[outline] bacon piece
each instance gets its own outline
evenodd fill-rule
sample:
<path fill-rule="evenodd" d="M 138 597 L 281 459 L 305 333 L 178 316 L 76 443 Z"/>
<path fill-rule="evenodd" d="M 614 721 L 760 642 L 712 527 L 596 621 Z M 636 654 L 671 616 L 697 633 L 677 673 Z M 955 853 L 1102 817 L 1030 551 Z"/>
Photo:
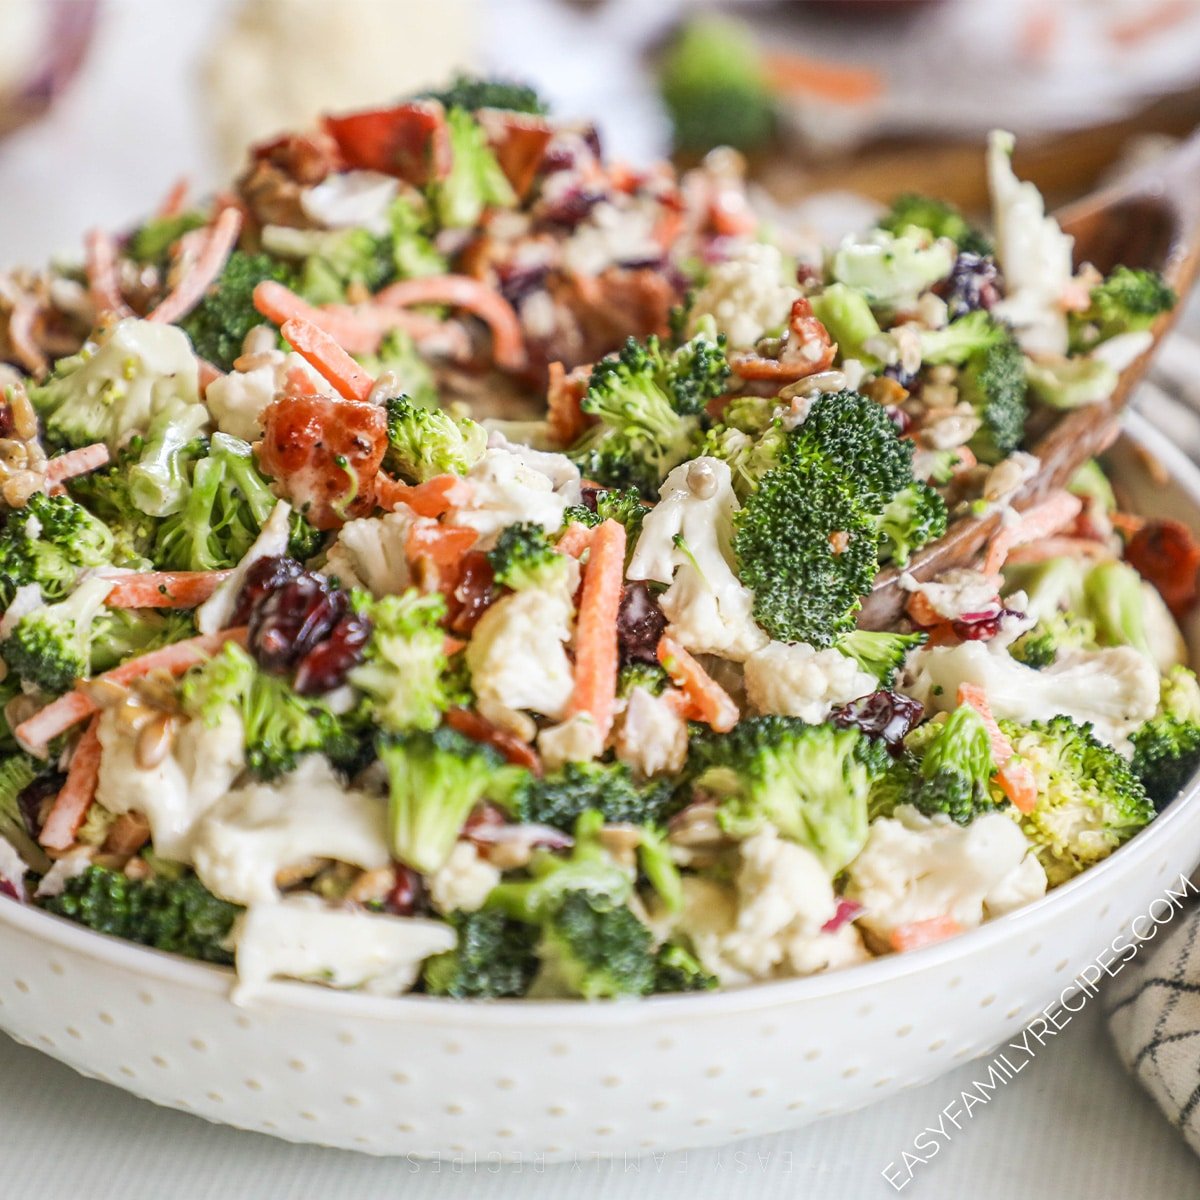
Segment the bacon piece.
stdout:
<path fill-rule="evenodd" d="M 475 741 L 493 746 L 512 764 L 525 767 L 537 775 L 542 775 L 542 764 L 535 750 L 528 744 L 507 731 L 501 729 L 473 710 L 461 708 L 451 708 L 445 714 L 445 723 L 453 729 Z"/>
<path fill-rule="evenodd" d="M 452 163 L 452 153 L 444 111 L 439 103 L 432 101 L 414 101 L 386 109 L 369 110 L 337 117 L 324 117 L 324 129 L 334 138 L 348 166 L 394 175 L 420 188 L 449 174 Z"/>
<path fill-rule="evenodd" d="M 480 110 L 477 115 L 499 164 L 518 197 L 523 198 L 532 186 L 548 145 L 554 134 L 553 126 L 544 118 L 534 115 L 494 109 Z"/>
<path fill-rule="evenodd" d="M 1184 617 L 1194 606 L 1198 597 L 1197 572 L 1200 567 L 1200 545 L 1189 528 L 1176 519 L 1148 520 L 1131 538 L 1126 549 L 1126 560 L 1154 585 L 1177 619 Z"/>

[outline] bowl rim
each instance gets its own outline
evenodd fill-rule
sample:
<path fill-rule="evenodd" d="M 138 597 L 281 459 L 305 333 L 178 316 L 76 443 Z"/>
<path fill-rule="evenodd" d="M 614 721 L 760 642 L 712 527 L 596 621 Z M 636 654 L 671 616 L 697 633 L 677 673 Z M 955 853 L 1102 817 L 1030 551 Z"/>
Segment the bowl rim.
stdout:
<path fill-rule="evenodd" d="M 393 997 L 324 988 L 310 983 L 275 981 L 265 985 L 245 1007 L 234 1005 L 228 995 L 235 977 L 232 968 L 202 963 L 95 932 L 26 904 L 0 903 L 0 925 L 11 925 L 44 943 L 148 978 L 217 994 L 236 1011 L 256 1012 L 271 1007 L 382 1021 L 406 1020 L 439 1025 L 477 1024 L 491 1027 L 594 1028 L 683 1019 L 702 1019 L 725 1013 L 754 1011 L 842 993 L 848 995 L 872 989 L 891 980 L 966 959 L 1041 922 L 1052 910 L 1104 888 L 1110 877 L 1132 865 L 1133 855 L 1150 856 L 1187 816 L 1185 807 L 1200 800 L 1200 771 L 1149 826 L 1101 862 L 1029 904 L 948 939 L 901 954 L 888 955 L 838 970 L 705 993 L 662 995 L 600 1003 L 572 1000 L 493 999 L 469 1000 L 409 994 Z M 1200 469 L 1170 439 L 1133 411 L 1124 414 L 1122 431 L 1134 444 L 1161 461 L 1172 481 L 1200 505 Z"/>

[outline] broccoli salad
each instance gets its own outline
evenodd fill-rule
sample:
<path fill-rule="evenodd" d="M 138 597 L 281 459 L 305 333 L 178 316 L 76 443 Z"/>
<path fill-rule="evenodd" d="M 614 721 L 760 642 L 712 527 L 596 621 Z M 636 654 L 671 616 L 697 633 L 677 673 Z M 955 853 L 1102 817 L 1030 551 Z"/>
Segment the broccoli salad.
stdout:
<path fill-rule="evenodd" d="M 736 986 L 835 969 L 947 938 L 1028 903 L 1112 853 L 1170 802 L 1200 762 L 1200 691 L 1176 623 L 1193 605 L 1200 548 L 1183 526 L 1123 511 L 1098 461 L 1030 509 L 1012 503 L 1038 465 L 1026 434 L 1052 410 L 1102 402 L 1175 298 L 1156 275 L 1081 265 L 1033 186 L 1015 178 L 1006 134 L 990 142 L 991 234 L 935 200 L 904 197 L 869 230 L 831 247 L 756 215 L 735 153 L 720 150 L 686 173 L 607 162 L 593 127 L 553 120 L 528 88 L 463 78 L 449 88 L 256 145 L 233 188 L 199 204 L 177 186 L 150 220 L 122 234 L 90 233 L 82 265 L 10 273 L 0 294 L 0 712 L 0 891 L 8 899 L 162 951 L 235 967 L 239 1001 L 280 977 L 387 995 L 615 998 Z M 1000 511 L 1001 527 L 975 566 L 930 577 L 920 551 L 953 523 Z M 900 571 L 907 609 L 893 629 L 859 628 L 859 606 L 884 566 Z"/>

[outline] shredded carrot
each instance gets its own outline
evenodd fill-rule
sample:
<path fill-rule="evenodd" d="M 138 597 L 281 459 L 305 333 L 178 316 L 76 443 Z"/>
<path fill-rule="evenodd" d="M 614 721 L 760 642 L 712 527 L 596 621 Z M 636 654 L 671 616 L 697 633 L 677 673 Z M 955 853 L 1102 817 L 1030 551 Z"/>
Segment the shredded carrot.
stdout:
<path fill-rule="evenodd" d="M 770 51 L 762 57 L 768 81 L 774 90 L 785 93 L 803 94 L 843 105 L 861 105 L 880 97 L 884 88 L 884 81 L 880 74 L 872 68 L 851 66 L 783 51 Z"/>
<path fill-rule="evenodd" d="M 101 755 L 101 748 L 98 733 L 99 717 L 95 716 L 92 720 L 75 747 L 64 783 L 52 805 L 39 836 L 39 843 L 50 850 L 67 850 L 73 843 L 77 832 L 93 800 L 97 786 Z"/>
<path fill-rule="evenodd" d="M 1067 557 L 1097 560 L 1110 560 L 1116 558 L 1114 551 L 1106 544 L 1091 538 L 1058 536 L 1046 538 L 1035 543 L 1015 548 L 1008 556 L 1006 561 L 1008 565 L 1040 563 L 1056 557 Z"/>
<path fill-rule="evenodd" d="M 898 952 L 905 952 L 945 940 L 962 932 L 962 927 L 952 916 L 946 915 L 919 921 L 905 923 L 898 926 L 891 932 L 890 941 L 892 948 Z"/>
<path fill-rule="evenodd" d="M 435 564 L 440 571 L 450 571 L 456 567 L 478 539 L 476 531 L 463 527 L 443 525 L 427 521 L 418 521 L 411 526 L 406 540 L 406 554 L 410 561 L 427 560 Z"/>
<path fill-rule="evenodd" d="M 559 552 L 578 559 L 586 552 L 591 545 L 595 529 L 584 525 L 579 522 L 571 522 L 559 537 L 556 543 L 556 548 Z"/>
<path fill-rule="evenodd" d="M 977 712 L 987 729 L 991 743 L 993 760 L 998 768 L 1002 768 L 1012 757 L 1014 752 L 1011 742 L 1001 730 L 993 715 L 984 689 L 977 684 L 961 683 L 957 688 L 956 700 L 959 705 L 968 705 Z"/>
<path fill-rule="evenodd" d="M 95 470 L 107 464 L 110 460 L 110 453 L 107 446 L 101 442 L 75 449 L 49 459 L 46 465 L 46 478 L 53 483 L 60 483 Z"/>
<path fill-rule="evenodd" d="M 585 714 L 590 717 L 602 740 L 606 739 L 611 729 L 614 716 L 618 667 L 618 616 L 623 587 L 626 534 L 624 526 L 610 518 L 594 529 L 589 559 L 584 575 L 576 627 L 574 692 L 568 707 L 568 716 Z"/>
<path fill-rule="evenodd" d="M 578 368 L 568 373 L 561 362 L 550 363 L 548 370 L 547 403 L 547 424 L 556 441 L 560 446 L 567 447 L 574 443 L 587 427 L 592 418 L 583 413 L 580 405 L 585 393 L 589 372 L 587 368 Z"/>
<path fill-rule="evenodd" d="M 1139 532 L 1146 525 L 1146 518 L 1138 515 L 1121 511 L 1114 511 L 1109 517 L 1111 523 L 1114 528 L 1126 536 L 1131 536 Z"/>
<path fill-rule="evenodd" d="M 198 368 L 198 380 L 201 396 L 205 393 L 210 384 L 225 376 L 224 372 L 206 359 L 196 355 Z"/>
<path fill-rule="evenodd" d="M 344 399 L 367 401 L 375 381 L 331 336 L 317 326 L 300 318 L 290 318 L 282 324 L 281 333 L 296 351 L 333 385 Z"/>
<path fill-rule="evenodd" d="M 738 708 L 727 692 L 711 678 L 698 661 L 669 634 L 664 634 L 657 647 L 657 657 L 665 671 L 687 700 L 686 717 L 709 724 L 716 732 L 725 732 L 733 728 L 740 716 Z"/>
<path fill-rule="evenodd" d="M 117 273 L 117 251 L 114 239 L 105 231 L 93 228 L 85 237 L 85 272 L 92 301 L 100 314 L 108 314 L 119 319 L 133 315 L 133 311 L 124 300 L 120 288 Z"/>
<path fill-rule="evenodd" d="M 172 644 L 124 663 L 95 678 L 123 686 L 152 672 L 163 671 L 176 676 L 205 661 L 230 640 L 244 645 L 247 634 L 246 627 L 238 627 Z M 79 687 L 55 700 L 18 726 L 13 732 L 20 743 L 38 757 L 45 757 L 50 741 L 98 711 L 98 706 L 85 689 Z"/>
<path fill-rule="evenodd" d="M 376 495 L 380 506 L 386 509 L 393 509 L 403 503 L 421 516 L 438 517 L 469 502 L 471 491 L 470 482 L 451 473 L 434 477 L 421 484 L 409 485 L 396 481 L 381 471 L 376 475 Z"/>
<path fill-rule="evenodd" d="M 192 266 L 171 291 L 148 315 L 147 320 L 160 323 L 174 323 L 186 316 L 204 297 L 209 288 L 219 277 L 237 241 L 242 225 L 242 214 L 237 208 L 227 207 L 222 210 L 208 234 L 204 245 Z"/>
<path fill-rule="evenodd" d="M 467 310 L 485 322 L 492 332 L 494 358 L 497 366 L 507 370 L 520 370 L 527 364 L 523 335 L 519 320 L 513 307 L 494 289 L 467 275 L 444 275 L 404 280 L 384 288 L 374 296 L 374 304 L 401 308 L 429 304 L 442 304 Z"/>
<path fill-rule="evenodd" d="M 377 349 L 382 336 L 382 330 L 363 322 L 351 309 L 333 311 L 312 306 L 282 284 L 266 279 L 255 286 L 253 294 L 254 307 L 262 315 L 279 326 L 290 319 L 306 320 L 332 337 L 349 353 L 372 354 Z"/>
<path fill-rule="evenodd" d="M 136 572 L 116 577 L 105 602 L 111 608 L 195 608 L 210 598 L 220 585 L 234 573 L 230 570 L 209 571 L 151 572 Z"/>
<path fill-rule="evenodd" d="M 958 476 L 972 469 L 978 464 L 978 460 L 974 453 L 966 445 L 955 448 L 956 461 L 952 469 L 952 476 Z"/>
<path fill-rule="evenodd" d="M 1037 783 L 1031 767 L 1017 757 L 1013 757 L 996 773 L 995 780 L 1005 795 L 1017 810 L 1023 813 L 1030 813 L 1036 807 L 1038 799 Z"/>
<path fill-rule="evenodd" d="M 915 591 L 910 594 L 906 603 L 906 610 L 913 622 L 922 627 L 933 627 L 946 621 L 945 617 L 936 610 L 925 593 L 920 591 Z"/>
<path fill-rule="evenodd" d="M 27 295 L 21 295 L 16 300 L 9 314 L 8 335 L 14 356 L 28 373 L 40 380 L 48 371 L 49 365 L 36 340 L 34 330 L 39 311 L 37 302 Z"/>
<path fill-rule="evenodd" d="M 1083 509 L 1082 499 L 1065 491 L 1057 491 L 1045 500 L 1021 512 L 1019 521 L 1001 528 L 989 545 L 982 569 L 985 574 L 995 574 L 1002 568 L 1009 552 L 1016 547 L 1049 537 L 1072 523 Z"/>
<path fill-rule="evenodd" d="M 157 219 L 169 219 L 179 215 L 184 209 L 190 188 L 190 182 L 187 176 L 183 175 L 176 179 L 164 197 L 155 214 Z"/>

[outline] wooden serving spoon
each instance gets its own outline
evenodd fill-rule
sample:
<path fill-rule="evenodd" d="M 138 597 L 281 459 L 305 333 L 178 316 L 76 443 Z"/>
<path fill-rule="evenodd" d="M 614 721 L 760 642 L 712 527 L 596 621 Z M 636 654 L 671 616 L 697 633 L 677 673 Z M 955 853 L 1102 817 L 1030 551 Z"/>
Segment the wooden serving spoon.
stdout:
<path fill-rule="evenodd" d="M 1030 448 L 1041 466 L 1014 497 L 1013 508 L 1025 510 L 1068 482 L 1081 465 L 1104 449 L 1115 435 L 1121 411 L 1143 377 L 1158 346 L 1175 323 L 1200 268 L 1200 133 L 1195 133 L 1177 151 L 1112 187 L 1071 205 L 1056 214 L 1063 230 L 1075 238 L 1075 262 L 1090 262 L 1106 274 L 1117 265 L 1158 270 L 1180 298 L 1173 311 L 1161 315 L 1152 330 L 1154 341 L 1122 374 L 1108 401 L 1055 415 Z M 969 517 L 955 521 L 945 535 L 916 554 L 904 571 L 925 582 L 951 568 L 971 566 L 1000 528 L 1001 514 L 997 511 L 979 518 Z M 892 567 L 880 573 L 870 595 L 864 599 L 857 623 L 865 629 L 889 629 L 901 617 L 908 594 L 900 584 L 900 571 Z"/>

